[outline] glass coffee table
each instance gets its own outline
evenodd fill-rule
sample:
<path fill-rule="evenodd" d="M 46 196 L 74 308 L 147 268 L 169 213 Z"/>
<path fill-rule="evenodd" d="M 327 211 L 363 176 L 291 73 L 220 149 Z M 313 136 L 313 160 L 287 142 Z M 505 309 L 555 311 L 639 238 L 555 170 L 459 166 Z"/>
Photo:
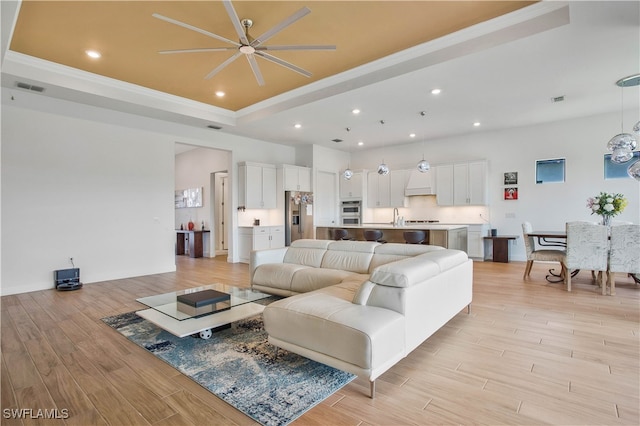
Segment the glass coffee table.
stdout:
<path fill-rule="evenodd" d="M 201 338 L 208 339 L 216 329 L 224 328 L 233 322 L 259 314 L 263 311 L 265 306 L 256 302 L 271 297 L 271 295 L 245 288 L 217 283 L 209 285 L 136 299 L 139 302 L 149 307 L 148 309 L 137 311 L 137 315 L 178 337 L 183 337 L 198 333 Z M 199 299 L 210 299 L 197 302 L 199 295 L 208 296 Z"/>

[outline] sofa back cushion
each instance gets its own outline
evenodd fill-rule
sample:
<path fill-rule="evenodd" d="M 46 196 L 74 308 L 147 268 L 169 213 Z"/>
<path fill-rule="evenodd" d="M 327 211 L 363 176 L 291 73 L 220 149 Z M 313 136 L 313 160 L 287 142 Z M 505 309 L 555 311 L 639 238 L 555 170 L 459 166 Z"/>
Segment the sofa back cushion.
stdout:
<path fill-rule="evenodd" d="M 319 240 L 303 239 L 299 240 L 293 241 L 284 256 L 283 263 L 289 263 L 319 268 L 322 264 L 322 260 L 327 250 L 328 245 L 333 242 L 329 240 Z"/>
<path fill-rule="evenodd" d="M 469 256 L 463 251 L 448 249 L 441 250 L 434 250 L 417 256 L 404 259 L 377 267 L 371 274 L 370 281 L 375 284 L 392 287 L 409 287 L 439 274 L 451 268 L 467 261 Z"/>
<path fill-rule="evenodd" d="M 369 273 L 372 273 L 378 266 L 404 259 L 433 251 L 444 250 L 444 248 L 440 246 L 413 244 L 387 243 L 376 247 L 371 261 L 369 267 Z"/>
<path fill-rule="evenodd" d="M 375 242 L 349 241 L 336 241 L 330 243 L 322 261 L 321 268 L 335 269 L 363 274 L 367 274 L 369 270 L 369 266 L 374 253 L 375 248 L 382 244 Z"/>

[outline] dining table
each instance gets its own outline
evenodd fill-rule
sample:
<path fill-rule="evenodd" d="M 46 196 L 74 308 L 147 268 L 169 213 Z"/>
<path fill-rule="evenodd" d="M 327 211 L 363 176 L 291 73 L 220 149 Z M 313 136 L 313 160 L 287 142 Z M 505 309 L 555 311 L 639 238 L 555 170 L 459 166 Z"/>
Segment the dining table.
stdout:
<path fill-rule="evenodd" d="M 542 247 L 562 247 L 566 248 L 567 244 L 566 241 L 567 237 L 566 230 L 561 231 L 535 231 L 528 233 L 528 235 L 537 239 L 538 244 Z M 556 273 L 554 268 L 551 268 L 548 275 L 545 277 L 547 281 L 555 283 L 562 282 L 563 278 L 560 273 Z M 640 274 L 627 274 L 638 284 L 640 284 Z M 572 278 L 581 271 L 577 269 L 570 272 Z"/>

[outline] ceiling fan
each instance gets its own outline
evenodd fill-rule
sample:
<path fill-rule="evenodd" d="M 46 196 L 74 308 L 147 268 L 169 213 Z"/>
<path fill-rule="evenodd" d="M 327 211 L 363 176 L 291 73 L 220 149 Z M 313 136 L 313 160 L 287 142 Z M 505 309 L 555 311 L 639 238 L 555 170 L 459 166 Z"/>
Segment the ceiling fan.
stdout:
<path fill-rule="evenodd" d="M 233 45 L 233 47 L 201 48 L 158 51 L 162 54 L 193 53 L 223 51 L 236 51 L 234 54 L 206 75 L 204 79 L 210 79 L 231 63 L 243 55 L 246 57 L 259 85 L 263 86 L 265 82 L 255 57 L 257 56 L 308 77 L 312 76 L 310 72 L 270 54 L 266 51 L 305 50 L 336 50 L 336 45 L 275 45 L 267 46 L 262 44 L 280 32 L 312 11 L 305 6 L 257 38 L 252 38 L 248 32 L 253 24 L 252 19 L 244 19 L 240 20 L 230 0 L 223 0 L 222 2 L 230 18 L 239 38 L 239 42 L 234 41 L 183 22 L 155 13 L 151 16 Z"/>

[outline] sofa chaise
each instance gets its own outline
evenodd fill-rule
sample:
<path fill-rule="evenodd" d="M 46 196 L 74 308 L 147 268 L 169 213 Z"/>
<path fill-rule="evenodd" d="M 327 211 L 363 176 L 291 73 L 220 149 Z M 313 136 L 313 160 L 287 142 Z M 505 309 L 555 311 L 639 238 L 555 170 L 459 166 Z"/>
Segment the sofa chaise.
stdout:
<path fill-rule="evenodd" d="M 262 314 L 269 342 L 276 346 L 339 369 L 367 378 L 370 383 L 370 397 L 375 397 L 375 379 L 403 358 L 457 314 L 465 307 L 469 308 L 472 298 L 472 262 L 463 251 L 447 249 L 437 246 L 351 241 L 297 240 L 289 247 L 251 252 L 250 265 L 252 289 L 286 297 L 267 306 Z"/>

